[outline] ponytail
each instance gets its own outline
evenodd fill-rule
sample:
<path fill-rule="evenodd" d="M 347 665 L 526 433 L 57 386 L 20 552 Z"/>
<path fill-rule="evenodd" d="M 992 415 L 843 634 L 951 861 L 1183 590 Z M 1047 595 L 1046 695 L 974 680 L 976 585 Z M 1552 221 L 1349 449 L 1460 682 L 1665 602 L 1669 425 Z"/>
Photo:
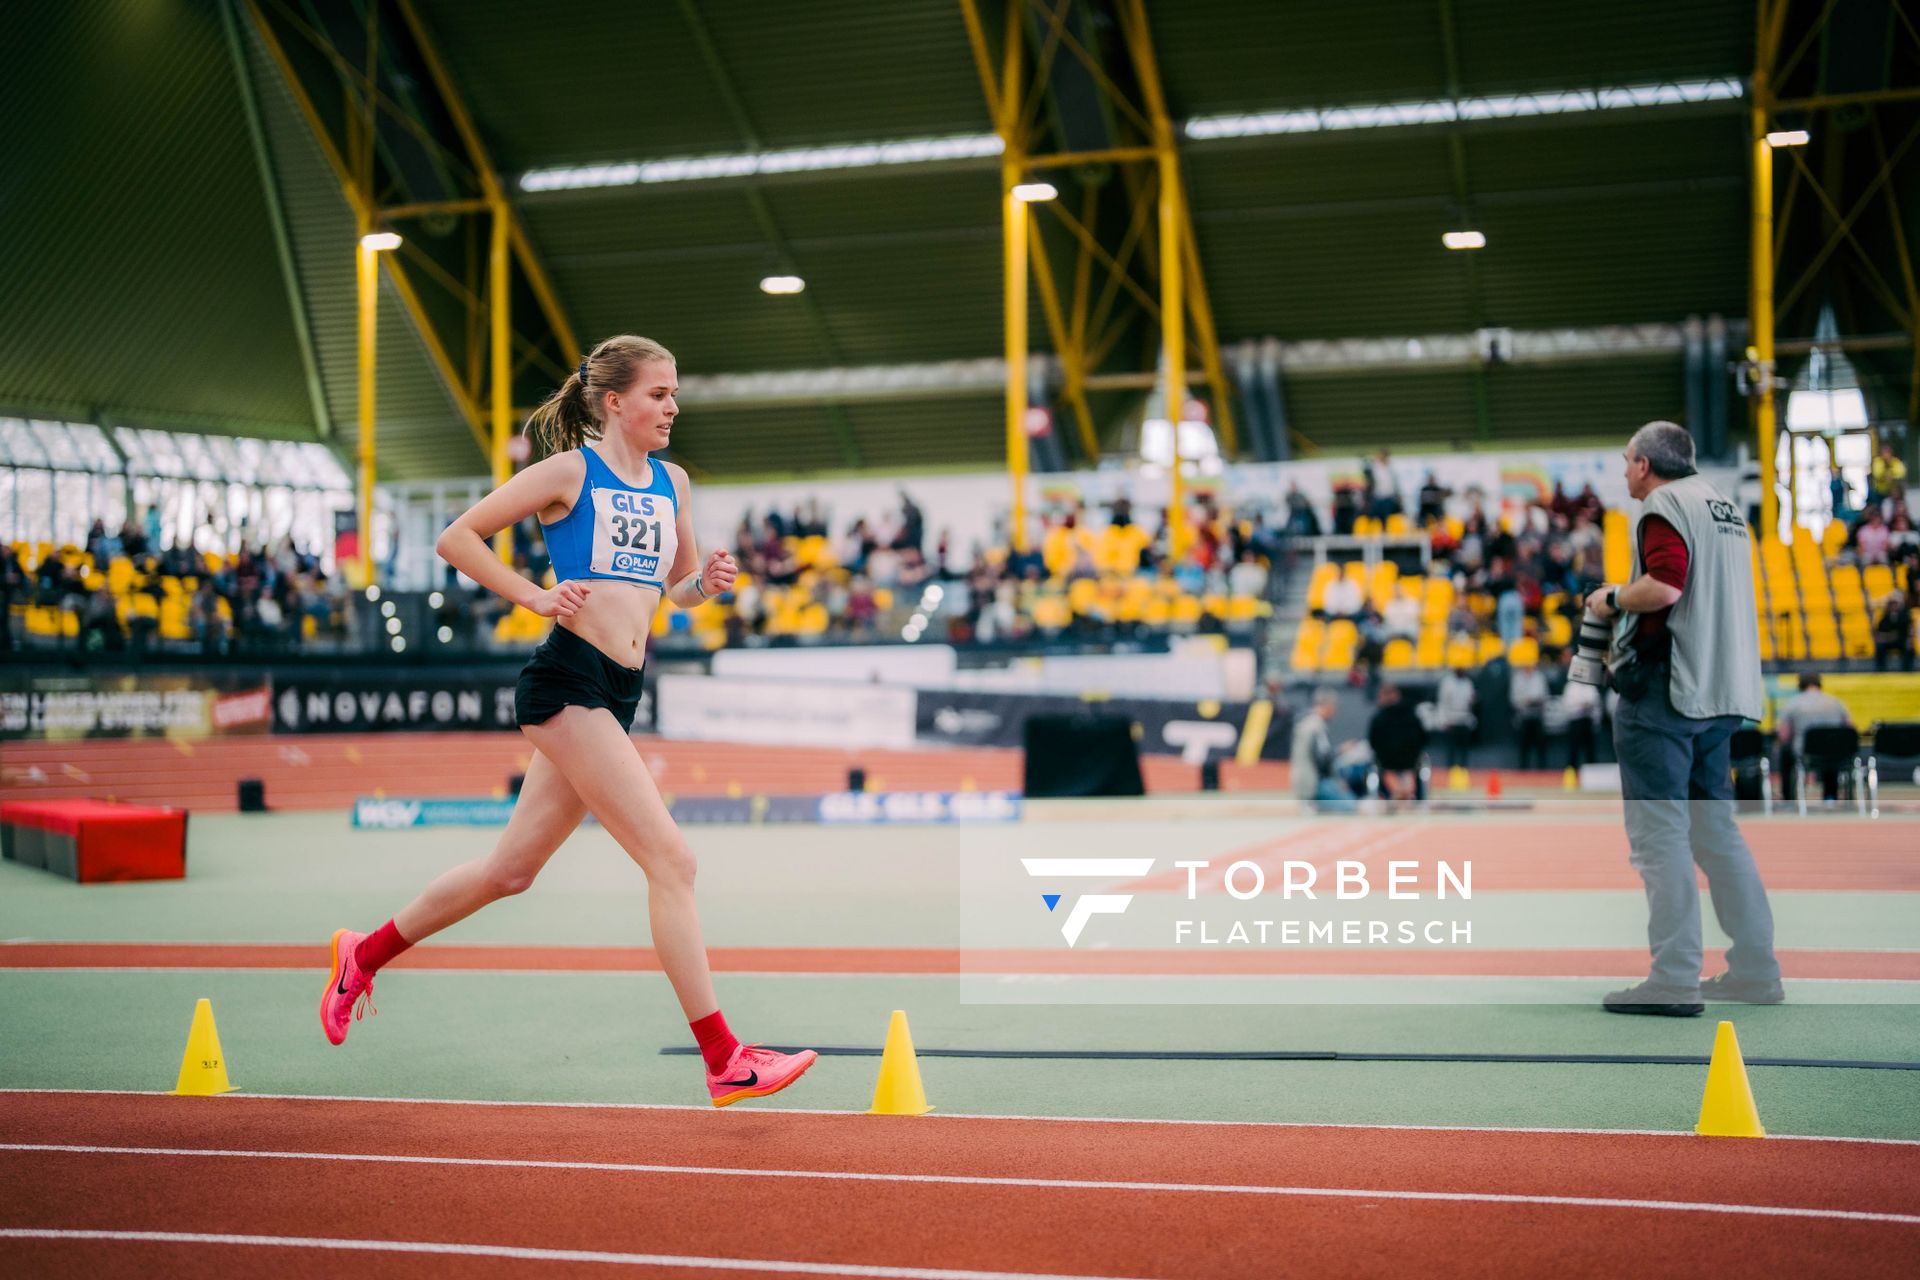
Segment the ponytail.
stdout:
<path fill-rule="evenodd" d="M 525 431 L 539 451 L 548 456 L 578 448 L 591 440 L 601 439 L 605 430 L 599 416 L 606 391 L 624 391 L 635 383 L 644 362 L 674 362 L 672 354 L 658 342 L 628 334 L 605 339 L 581 361 L 577 370 L 527 417 Z"/>

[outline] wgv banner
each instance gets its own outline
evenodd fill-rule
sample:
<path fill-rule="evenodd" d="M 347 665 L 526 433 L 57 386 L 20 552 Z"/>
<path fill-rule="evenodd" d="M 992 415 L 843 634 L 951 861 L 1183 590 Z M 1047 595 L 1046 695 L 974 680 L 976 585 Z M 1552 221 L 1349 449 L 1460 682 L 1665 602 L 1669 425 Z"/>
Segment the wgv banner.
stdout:
<path fill-rule="evenodd" d="M 675 796 L 669 806 L 675 822 L 699 824 L 748 824 L 813 823 L 874 825 L 979 824 L 1017 822 L 1021 815 L 1021 796 L 1013 791 L 979 791 L 971 792 L 935 792 L 831 793 L 819 796 Z M 360 797 L 352 809 L 352 825 L 357 828 L 393 830 L 441 826 L 505 826 L 516 802 L 511 798 L 424 798 Z"/>

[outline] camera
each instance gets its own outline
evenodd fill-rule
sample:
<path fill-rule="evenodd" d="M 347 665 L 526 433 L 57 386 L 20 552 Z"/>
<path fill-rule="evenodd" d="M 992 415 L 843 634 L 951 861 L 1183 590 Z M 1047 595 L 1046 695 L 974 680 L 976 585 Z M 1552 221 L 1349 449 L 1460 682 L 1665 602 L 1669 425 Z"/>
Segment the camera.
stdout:
<path fill-rule="evenodd" d="M 1584 611 L 1575 642 L 1575 652 L 1568 669 L 1569 680 L 1605 689 L 1607 681 L 1607 657 L 1612 637 L 1612 625 L 1589 608 Z"/>

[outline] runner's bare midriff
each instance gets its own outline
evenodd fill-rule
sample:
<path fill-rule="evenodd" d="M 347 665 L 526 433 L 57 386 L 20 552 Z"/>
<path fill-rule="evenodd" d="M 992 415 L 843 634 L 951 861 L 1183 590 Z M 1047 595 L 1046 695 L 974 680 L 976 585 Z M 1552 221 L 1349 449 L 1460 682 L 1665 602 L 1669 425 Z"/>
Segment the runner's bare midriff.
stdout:
<path fill-rule="evenodd" d="M 582 606 L 569 617 L 557 620 L 557 624 L 571 631 L 617 663 L 632 668 L 643 666 L 652 617 L 660 602 L 661 593 L 657 588 L 598 578 L 585 580 L 591 590 Z"/>

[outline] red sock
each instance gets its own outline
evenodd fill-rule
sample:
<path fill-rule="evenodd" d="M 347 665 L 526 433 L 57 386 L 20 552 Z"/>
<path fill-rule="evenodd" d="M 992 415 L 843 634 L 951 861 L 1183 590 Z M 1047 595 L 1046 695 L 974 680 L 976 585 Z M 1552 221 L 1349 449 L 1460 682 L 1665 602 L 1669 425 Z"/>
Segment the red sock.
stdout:
<path fill-rule="evenodd" d="M 711 1073 L 717 1074 L 724 1070 L 740 1044 L 729 1029 L 721 1012 L 717 1011 L 689 1024 L 699 1044 L 702 1055 Z"/>
<path fill-rule="evenodd" d="M 355 952 L 355 959 L 361 970 L 371 975 L 411 946 L 399 933 L 394 922 L 391 920 L 360 941 Z"/>

